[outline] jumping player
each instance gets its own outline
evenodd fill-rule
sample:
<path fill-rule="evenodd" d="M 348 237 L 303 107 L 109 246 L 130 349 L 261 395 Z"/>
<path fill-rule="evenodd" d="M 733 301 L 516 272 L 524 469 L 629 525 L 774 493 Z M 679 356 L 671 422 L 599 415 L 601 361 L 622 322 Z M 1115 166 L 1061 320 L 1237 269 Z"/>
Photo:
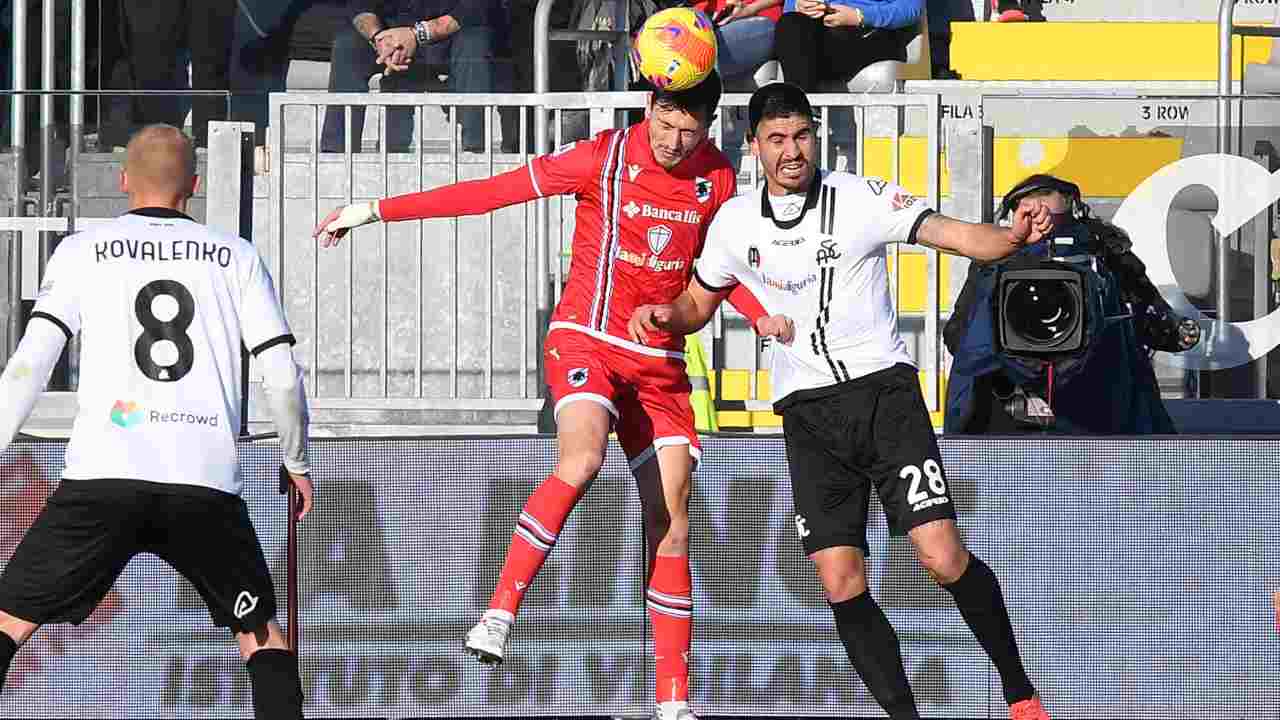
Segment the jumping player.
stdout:
<path fill-rule="evenodd" d="M 683 361 L 684 335 L 659 333 L 644 346 L 627 339 L 627 324 L 635 308 L 646 303 L 669 302 L 685 288 L 714 213 L 735 193 L 735 171 L 706 135 L 721 95 L 720 78 L 714 73 L 699 85 L 679 93 L 653 92 L 643 121 L 560 149 L 521 168 L 497 176 L 337 209 L 315 229 L 324 246 L 335 244 L 350 229 L 370 222 L 473 215 L 547 196 L 571 193 L 577 200 L 572 259 L 568 279 L 545 341 L 546 379 L 554 405 L 559 453 L 556 469 L 533 493 L 522 510 L 489 608 L 466 637 L 464 649 L 484 663 L 500 663 L 523 596 L 557 540 L 566 519 L 602 466 L 610 430 L 615 430 L 639 487 L 649 543 L 647 604 L 654 635 L 657 715 L 661 720 L 690 720 L 695 717 L 688 705 L 688 666 L 692 606 L 687 507 L 692 471 L 701 451 L 689 399 L 691 389 Z M 775 318 L 760 318 L 760 308 L 748 294 L 730 298 L 763 335 L 771 334 Z"/>

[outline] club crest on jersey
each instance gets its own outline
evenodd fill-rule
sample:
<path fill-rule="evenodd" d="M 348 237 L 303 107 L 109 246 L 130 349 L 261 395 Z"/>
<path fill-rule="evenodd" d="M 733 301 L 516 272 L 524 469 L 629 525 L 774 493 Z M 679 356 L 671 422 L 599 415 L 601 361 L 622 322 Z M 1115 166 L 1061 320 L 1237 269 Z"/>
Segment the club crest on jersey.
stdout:
<path fill-rule="evenodd" d="M 695 195 L 700 203 L 707 203 L 711 198 L 713 187 L 711 180 L 703 177 L 697 177 L 694 184 L 695 188 Z"/>
<path fill-rule="evenodd" d="M 817 264 L 822 265 L 840 258 L 842 254 L 836 245 L 836 241 L 832 238 L 828 236 L 820 240 L 820 247 L 816 254 L 816 260 Z"/>
<path fill-rule="evenodd" d="M 673 233 L 672 229 L 665 225 L 657 225 L 650 228 L 647 232 L 647 239 L 649 247 L 654 256 L 659 256 L 668 245 L 672 237 Z"/>
<path fill-rule="evenodd" d="M 761 265 L 761 257 L 760 252 L 757 246 L 751 245 L 748 250 L 747 257 L 749 266 L 754 269 L 759 269 Z"/>
<path fill-rule="evenodd" d="M 634 182 L 642 170 L 641 165 L 632 163 L 627 166 L 628 174 L 630 181 Z"/>
<path fill-rule="evenodd" d="M 574 368 L 569 371 L 567 375 L 567 382 L 571 387 L 578 388 L 586 384 L 589 376 L 589 372 L 587 368 Z"/>

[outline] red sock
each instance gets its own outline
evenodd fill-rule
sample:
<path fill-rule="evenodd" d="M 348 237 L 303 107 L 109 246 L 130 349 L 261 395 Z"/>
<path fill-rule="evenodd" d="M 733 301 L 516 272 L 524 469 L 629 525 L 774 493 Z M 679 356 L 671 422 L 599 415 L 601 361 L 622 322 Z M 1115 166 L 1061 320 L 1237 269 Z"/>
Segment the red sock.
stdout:
<path fill-rule="evenodd" d="M 519 517 L 498 583 L 488 608 L 506 610 L 514 615 L 518 610 L 524 594 L 555 543 L 566 519 L 581 495 L 580 490 L 551 475 L 529 497 Z"/>
<path fill-rule="evenodd" d="M 656 701 L 660 703 L 670 701 L 688 701 L 688 663 L 691 640 L 692 597 L 689 560 L 687 556 L 657 556 L 647 592 L 647 608 L 653 631 L 655 658 Z"/>

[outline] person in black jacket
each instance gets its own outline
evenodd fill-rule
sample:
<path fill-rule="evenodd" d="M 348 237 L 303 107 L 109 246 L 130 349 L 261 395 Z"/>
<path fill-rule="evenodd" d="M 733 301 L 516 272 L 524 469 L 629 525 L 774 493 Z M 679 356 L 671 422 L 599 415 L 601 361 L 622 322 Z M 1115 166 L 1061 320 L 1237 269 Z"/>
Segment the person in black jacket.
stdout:
<path fill-rule="evenodd" d="M 435 74 L 448 74 L 448 92 L 493 93 L 495 52 L 502 38 L 503 16 L 500 0 L 355 0 L 351 32 L 340 32 L 334 39 L 329 86 L 331 92 L 366 92 L 371 74 L 382 73 L 382 92 L 422 92 L 428 89 Z M 387 142 L 391 151 L 408 151 L 413 130 L 413 109 L 392 107 L 387 114 Z M 459 121 L 462 126 L 462 150 L 482 152 L 485 131 L 483 108 L 468 108 L 459 111 Z M 344 148 L 344 108 L 333 106 L 326 111 L 321 142 L 322 152 L 341 152 Z M 355 107 L 352 114 L 352 135 L 358 152 L 364 117 L 363 108 Z"/>
<path fill-rule="evenodd" d="M 1012 257 L 1000 263 L 972 263 L 952 316 L 944 329 L 944 341 L 954 359 L 948 381 L 944 428 L 947 433 L 1010 434 L 1045 432 L 1080 434 L 1172 434 L 1176 430 L 1162 400 L 1151 357 L 1153 351 L 1183 352 L 1197 345 L 1200 337 L 1199 325 L 1174 313 L 1148 278 L 1142 262 L 1132 251 L 1123 229 L 1093 217 L 1076 184 L 1043 174 L 1031 176 L 1011 189 L 1001 203 L 1002 218 L 1025 202 L 1047 202 L 1054 217 L 1054 258 L 1066 265 L 1083 263 L 1092 267 L 1099 278 L 1097 307 L 1105 317 L 1083 356 L 1037 365 L 1005 354 L 994 339 L 998 313 L 993 299 L 999 267 L 1037 258 Z M 1058 366 L 1058 375 L 1048 371 L 1049 364 Z"/>

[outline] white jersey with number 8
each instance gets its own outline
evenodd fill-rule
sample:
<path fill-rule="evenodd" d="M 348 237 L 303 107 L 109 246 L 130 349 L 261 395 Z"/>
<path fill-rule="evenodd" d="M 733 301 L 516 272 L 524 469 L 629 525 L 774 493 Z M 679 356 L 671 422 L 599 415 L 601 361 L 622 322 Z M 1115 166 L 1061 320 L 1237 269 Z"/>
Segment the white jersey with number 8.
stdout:
<path fill-rule="evenodd" d="M 240 238 L 216 232 L 175 211 L 144 208 L 63 240 L 50 260 L 33 314 L 59 324 L 69 337 L 81 332 L 79 408 L 66 454 L 65 479 L 119 478 L 205 486 L 237 495 L 241 489 L 235 441 L 240 427 L 242 345 L 255 354 L 276 344 L 294 342 L 268 272 L 255 247 Z"/>

